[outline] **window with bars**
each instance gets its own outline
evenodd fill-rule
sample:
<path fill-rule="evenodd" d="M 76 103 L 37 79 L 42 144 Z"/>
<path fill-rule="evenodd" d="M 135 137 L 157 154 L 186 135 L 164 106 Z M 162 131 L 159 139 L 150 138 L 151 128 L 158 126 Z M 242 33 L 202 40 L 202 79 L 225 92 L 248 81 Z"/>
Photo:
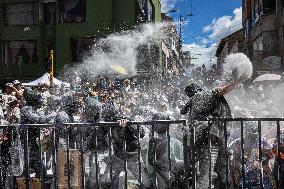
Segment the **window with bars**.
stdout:
<path fill-rule="evenodd" d="M 48 25 L 52 25 L 56 24 L 56 2 L 49 2 L 45 3 L 42 3 L 42 10 L 43 10 L 42 12 L 43 24 Z"/>
<path fill-rule="evenodd" d="M 276 13 L 276 0 L 262 0 L 261 9 L 261 14 L 264 15 L 272 14 Z"/>
<path fill-rule="evenodd" d="M 86 21 L 86 0 L 60 0 L 58 1 L 59 5 L 59 22 L 62 23 L 81 23 Z"/>
<path fill-rule="evenodd" d="M 146 10 L 147 14 L 147 21 L 150 22 L 154 21 L 154 9 L 152 4 L 150 0 L 148 0 L 147 3 L 147 12 Z"/>
<path fill-rule="evenodd" d="M 38 19 L 37 18 L 37 8 L 36 3 L 16 3 L 14 4 L 6 4 L 5 7 L 5 24 L 8 25 L 32 25 L 37 24 Z"/>
<path fill-rule="evenodd" d="M 70 43 L 70 50 L 71 54 L 70 57 L 70 61 L 74 63 L 81 62 L 82 62 L 83 58 L 86 56 L 90 55 L 92 48 L 96 48 L 94 46 L 97 42 L 98 38 L 92 37 L 82 37 L 80 38 L 71 38 Z"/>
<path fill-rule="evenodd" d="M 36 41 L 34 40 L 27 40 L 23 41 L 4 41 L 3 44 L 3 52 L 4 62 L 6 65 L 15 64 L 21 65 L 22 64 L 32 64 L 37 63 L 37 50 Z"/>

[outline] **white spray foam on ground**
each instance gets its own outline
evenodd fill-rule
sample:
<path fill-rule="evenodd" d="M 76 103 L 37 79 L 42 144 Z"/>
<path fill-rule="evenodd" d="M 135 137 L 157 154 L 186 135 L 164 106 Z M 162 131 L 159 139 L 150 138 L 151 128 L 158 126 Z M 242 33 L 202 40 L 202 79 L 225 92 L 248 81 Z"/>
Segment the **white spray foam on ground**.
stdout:
<path fill-rule="evenodd" d="M 231 78 L 238 79 L 242 76 L 246 76 L 246 80 L 249 80 L 247 79 L 251 78 L 253 71 L 253 67 L 251 62 L 247 56 L 245 54 L 241 53 L 237 53 L 235 54 L 231 54 L 226 57 L 224 65 L 224 72 L 223 77 L 226 79 Z"/>

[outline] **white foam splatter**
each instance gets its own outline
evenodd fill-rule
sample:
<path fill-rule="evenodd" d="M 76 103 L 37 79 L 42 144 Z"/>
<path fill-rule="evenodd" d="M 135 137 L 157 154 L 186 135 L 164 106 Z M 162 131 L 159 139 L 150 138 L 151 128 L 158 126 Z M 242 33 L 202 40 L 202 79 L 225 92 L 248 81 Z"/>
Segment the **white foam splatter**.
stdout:
<path fill-rule="evenodd" d="M 235 54 L 231 54 L 226 57 L 224 67 L 224 75 L 222 75 L 226 78 L 232 78 L 232 77 L 236 80 L 243 76 L 245 76 L 245 80 L 247 80 L 251 78 L 253 72 L 253 68 L 252 63 L 248 57 L 245 54 L 241 53 L 237 53 Z"/>
<path fill-rule="evenodd" d="M 111 34 L 105 38 L 100 39 L 93 47 L 90 53 L 83 59 L 83 63 L 76 68 L 77 72 L 85 73 L 88 77 L 92 78 L 96 77 L 100 75 L 113 75 L 118 74 L 112 69 L 110 69 L 110 65 L 116 65 L 116 67 L 120 67 L 126 70 L 128 77 L 136 74 L 137 68 L 137 62 L 138 53 L 143 53 L 143 57 L 146 61 L 149 51 L 148 49 L 152 46 L 158 44 L 160 35 L 161 24 L 145 24 L 135 30 L 131 30 L 118 33 Z M 142 46 L 146 46 L 149 48 L 144 51 L 146 52 L 136 50 Z M 154 65 L 153 62 L 149 62 L 149 66 Z"/>

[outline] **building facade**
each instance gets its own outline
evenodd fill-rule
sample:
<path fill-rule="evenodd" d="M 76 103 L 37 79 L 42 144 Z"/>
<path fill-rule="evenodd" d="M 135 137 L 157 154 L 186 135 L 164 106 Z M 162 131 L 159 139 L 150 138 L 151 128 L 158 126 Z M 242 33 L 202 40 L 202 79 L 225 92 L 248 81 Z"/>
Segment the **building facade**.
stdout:
<path fill-rule="evenodd" d="M 131 28 L 137 24 L 145 22 L 159 22 L 161 19 L 161 6 L 159 0 L 77 0 L 1 0 L 0 5 L 0 64 L 0 79 L 16 79 L 27 80 L 32 79 L 48 71 L 48 55 L 50 50 L 54 50 L 56 57 L 55 69 L 57 74 L 61 71 L 66 64 L 73 65 L 81 61 L 83 52 L 86 51 L 95 40 L 121 29 Z"/>
<path fill-rule="evenodd" d="M 174 74 L 177 74 L 181 72 L 183 68 L 183 66 L 181 63 L 179 48 L 179 40 L 180 36 L 178 32 L 177 31 L 173 18 L 164 13 L 162 13 L 163 30 L 162 49 L 162 63 L 161 70 L 163 75 L 167 75 L 170 76 Z"/>
<path fill-rule="evenodd" d="M 238 53 L 243 52 L 243 39 L 244 41 L 243 29 L 241 29 L 237 31 L 226 37 L 222 39 L 218 45 L 216 53 L 217 61 L 217 67 L 223 67 L 223 65 L 225 62 L 225 58 L 230 54 L 234 53 Z"/>
<path fill-rule="evenodd" d="M 242 20 L 244 31 L 244 51 L 249 57 L 252 61 L 254 65 L 255 76 L 264 72 L 279 73 L 283 73 L 284 46 L 284 39 L 283 35 L 284 29 L 283 21 L 284 13 L 284 0 L 243 0 L 242 3 L 243 10 L 242 15 Z"/>

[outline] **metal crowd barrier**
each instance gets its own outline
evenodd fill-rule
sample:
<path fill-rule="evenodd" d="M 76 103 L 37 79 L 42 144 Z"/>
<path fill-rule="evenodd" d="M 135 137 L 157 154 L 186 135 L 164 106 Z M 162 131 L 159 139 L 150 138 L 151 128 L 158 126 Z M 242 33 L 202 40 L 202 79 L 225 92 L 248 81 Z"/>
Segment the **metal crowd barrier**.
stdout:
<path fill-rule="evenodd" d="M 66 143 L 66 160 L 67 164 L 64 170 L 67 176 L 66 185 L 62 188 L 73 188 L 71 179 L 74 173 L 74 168 L 71 164 L 71 154 L 70 134 L 72 128 L 77 128 L 77 133 L 79 136 L 79 141 L 77 141 L 79 147 L 80 165 L 81 172 L 80 177 L 80 186 L 77 188 L 86 188 L 85 183 L 85 164 L 83 156 L 83 145 L 84 141 L 83 134 L 83 130 L 87 128 L 95 128 L 95 138 L 94 142 L 95 150 L 94 154 L 96 167 L 96 174 L 95 178 L 96 182 L 96 188 L 99 188 L 99 171 L 97 145 L 97 129 L 100 127 L 106 127 L 108 131 L 108 154 L 111 159 L 113 153 L 112 145 L 113 129 L 116 127 L 122 127 L 116 122 L 109 123 L 104 122 L 100 123 L 70 123 L 62 125 L 68 133 L 65 137 Z M 258 122 L 258 134 L 259 162 L 262 162 L 262 122 L 275 122 L 277 131 L 276 136 L 278 147 L 278 157 L 280 157 L 281 148 L 280 135 L 280 123 L 284 121 L 284 118 L 221 118 L 219 119 L 211 119 L 205 120 L 208 124 L 208 132 L 210 135 L 212 122 L 217 121 L 222 122 L 224 129 L 224 141 L 226 149 L 226 188 L 230 189 L 229 172 L 228 147 L 228 140 L 227 127 L 229 123 L 238 122 L 240 127 L 241 141 L 241 158 L 242 166 L 241 176 L 244 180 L 245 178 L 244 136 L 244 122 Z M 50 124 L 23 124 L 16 126 L 0 126 L 0 129 L 11 129 L 15 130 L 17 127 L 21 132 L 21 137 L 24 153 L 24 169 L 23 176 L 25 180 L 25 188 L 30 188 L 31 180 L 29 173 L 29 130 L 37 128 L 48 128 L 52 130 L 52 168 L 52 182 L 56 188 L 61 188 L 57 186 L 59 181 L 58 172 L 58 154 L 59 136 L 60 134 L 57 126 Z M 191 150 L 191 162 L 184 161 L 184 169 L 185 175 L 184 180 L 184 188 L 196 188 L 196 180 L 198 174 L 195 149 L 195 133 L 189 129 L 185 129 L 184 133 L 183 150 Z M 185 120 L 179 120 L 175 121 L 161 121 L 139 122 L 127 122 L 127 126 L 136 126 L 138 137 L 140 139 L 140 127 L 151 126 L 151 132 L 150 137 L 155 137 L 155 125 L 159 124 L 166 127 L 167 146 L 168 176 L 168 188 L 171 188 L 172 180 L 171 148 L 170 143 L 171 136 L 170 127 L 173 124 L 180 124 L 181 127 L 190 128 L 190 124 Z M 137 141 L 138 147 L 138 165 L 139 169 L 138 178 L 139 188 L 143 188 L 141 158 L 141 147 L 140 140 Z M 283 176 L 280 163 L 277 164 L 278 176 L 277 180 L 279 189 L 284 187 L 282 184 L 283 180 Z M 209 180 L 208 180 L 210 188 L 213 188 L 212 183 L 211 151 L 210 140 L 209 142 L 209 151 L 210 163 Z M 126 189 L 128 180 L 127 175 L 127 161 L 125 156 L 124 161 L 124 188 Z M 263 183 L 263 173 L 260 169 L 259 175 L 260 177 L 260 189 L 264 188 Z M 110 174 L 111 188 L 113 188 L 113 172 L 112 165 L 110 165 Z M 43 167 L 44 166 L 41 162 L 41 169 L 40 178 L 44 178 Z M 40 161 L 42 162 L 42 158 L 43 151 L 40 141 L 39 146 L 41 157 Z M 126 139 L 124 136 L 123 141 L 123 151 L 126 151 Z M 3 174 L 2 161 L 1 163 L 1 188 L 3 187 L 2 178 Z M 157 188 L 157 180 L 155 177 L 153 185 L 153 188 Z M 44 188 L 43 179 L 40 179 L 40 188 Z M 156 159 L 156 152 L 154 148 L 154 162 Z M 157 171 L 154 165 L 154 170 L 155 176 Z M 184 156 L 189 155 L 183 152 Z M 185 161 L 189 157 L 184 157 Z M 187 142 L 190 137 L 190 143 Z M 186 174 L 188 171 L 190 174 Z"/>

